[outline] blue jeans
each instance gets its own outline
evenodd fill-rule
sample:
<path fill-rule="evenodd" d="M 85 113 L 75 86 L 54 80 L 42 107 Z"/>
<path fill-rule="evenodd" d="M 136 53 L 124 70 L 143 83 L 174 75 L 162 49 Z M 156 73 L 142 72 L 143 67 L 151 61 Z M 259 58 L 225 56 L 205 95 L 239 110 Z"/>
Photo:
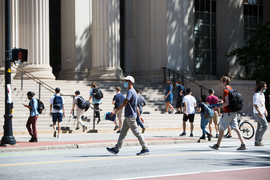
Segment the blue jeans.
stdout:
<path fill-rule="evenodd" d="M 202 132 L 203 134 L 207 134 L 208 132 L 206 128 L 207 125 L 209 121 L 209 119 L 206 119 L 203 115 L 202 113 L 201 116 L 201 126 Z"/>
<path fill-rule="evenodd" d="M 140 122 L 138 115 L 136 119 L 138 126 L 141 126 L 141 128 L 144 128 L 144 126 L 141 121 Z M 143 111 L 140 111 L 140 115 L 142 112 Z"/>

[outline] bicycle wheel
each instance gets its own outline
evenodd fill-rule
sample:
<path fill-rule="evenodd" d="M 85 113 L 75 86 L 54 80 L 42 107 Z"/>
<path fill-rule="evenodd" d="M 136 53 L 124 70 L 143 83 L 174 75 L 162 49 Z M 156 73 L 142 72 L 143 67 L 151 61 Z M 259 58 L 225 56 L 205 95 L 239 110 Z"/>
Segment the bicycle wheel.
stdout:
<path fill-rule="evenodd" d="M 240 131 L 242 134 L 243 138 L 247 139 L 251 139 L 254 135 L 254 128 L 252 124 L 248 122 L 245 121 L 241 123 L 239 127 Z"/>

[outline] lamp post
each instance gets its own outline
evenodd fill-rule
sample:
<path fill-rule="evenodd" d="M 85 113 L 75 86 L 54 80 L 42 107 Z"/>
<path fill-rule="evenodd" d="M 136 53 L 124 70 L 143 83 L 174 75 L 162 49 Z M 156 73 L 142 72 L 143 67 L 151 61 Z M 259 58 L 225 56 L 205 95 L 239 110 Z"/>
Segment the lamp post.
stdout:
<path fill-rule="evenodd" d="M 11 94 L 11 51 L 10 46 L 11 48 L 10 37 L 10 0 L 5 0 L 5 112 L 4 119 L 5 117 L 4 130 L 4 135 L 1 140 L 1 144 L 12 144 L 10 145 L 16 144 L 16 141 L 13 135 L 12 122 L 12 117 L 13 117 L 11 113 L 13 107 L 12 103 Z"/>

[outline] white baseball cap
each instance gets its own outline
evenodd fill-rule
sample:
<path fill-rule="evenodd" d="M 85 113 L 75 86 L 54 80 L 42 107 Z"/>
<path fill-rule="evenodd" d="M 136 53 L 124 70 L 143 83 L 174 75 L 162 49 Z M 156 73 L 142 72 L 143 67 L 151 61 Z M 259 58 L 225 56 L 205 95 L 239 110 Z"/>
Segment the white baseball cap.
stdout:
<path fill-rule="evenodd" d="M 135 83 L 135 79 L 131 76 L 128 76 L 123 79 L 128 80 L 132 82 L 133 83 Z"/>

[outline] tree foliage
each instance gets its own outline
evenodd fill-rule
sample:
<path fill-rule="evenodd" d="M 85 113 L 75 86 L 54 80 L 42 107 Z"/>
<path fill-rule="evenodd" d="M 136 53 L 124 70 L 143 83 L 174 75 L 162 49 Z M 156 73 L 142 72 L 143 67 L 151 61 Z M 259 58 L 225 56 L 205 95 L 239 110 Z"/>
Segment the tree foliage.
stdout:
<path fill-rule="evenodd" d="M 250 39 L 246 41 L 246 45 L 244 47 L 235 49 L 225 56 L 229 57 L 236 56 L 238 61 L 240 65 L 253 65 L 255 66 L 255 70 L 251 73 L 251 79 L 253 79 L 257 81 L 257 82 L 261 81 L 265 81 L 269 87 L 270 83 L 270 22 L 265 22 L 267 23 L 261 23 L 257 25 L 255 30 L 252 31 L 253 35 Z M 265 94 L 267 98 L 266 99 L 266 104 L 268 108 L 269 106 L 269 88 L 266 94 Z"/>
<path fill-rule="evenodd" d="M 268 80 L 268 85 L 270 82 L 270 22 L 265 22 L 267 23 L 261 23 L 257 25 L 256 29 L 252 31 L 253 35 L 250 39 L 246 41 L 246 45 L 244 47 L 235 49 L 225 56 L 228 56 L 226 57 L 236 56 L 238 61 L 240 65 L 255 65 L 255 69 L 252 73 L 252 79 L 256 79 L 254 80 L 259 81 L 263 80 L 266 81 Z"/>

